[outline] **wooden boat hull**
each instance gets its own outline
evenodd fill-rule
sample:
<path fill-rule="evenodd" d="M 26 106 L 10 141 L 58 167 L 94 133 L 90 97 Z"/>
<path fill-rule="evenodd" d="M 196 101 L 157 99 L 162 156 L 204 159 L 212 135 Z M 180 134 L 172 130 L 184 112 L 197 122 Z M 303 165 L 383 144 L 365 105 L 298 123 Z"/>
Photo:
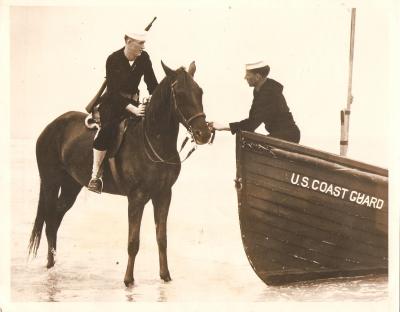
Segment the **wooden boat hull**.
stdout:
<path fill-rule="evenodd" d="M 240 224 L 244 248 L 249 261 L 257 275 L 268 285 L 275 285 L 324 278 L 373 274 L 387 274 L 388 266 L 388 172 L 384 169 L 313 149 L 254 133 L 244 132 L 237 135 L 236 144 L 237 170 L 237 188 Z"/>

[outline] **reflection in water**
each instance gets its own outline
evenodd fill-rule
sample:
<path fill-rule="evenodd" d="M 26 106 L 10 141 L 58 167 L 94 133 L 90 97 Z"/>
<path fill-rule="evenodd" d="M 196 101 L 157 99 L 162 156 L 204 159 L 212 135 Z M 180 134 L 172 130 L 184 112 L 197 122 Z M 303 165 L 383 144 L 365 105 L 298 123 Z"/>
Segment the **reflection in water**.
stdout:
<path fill-rule="evenodd" d="M 158 286 L 158 290 L 159 294 L 157 300 L 157 302 L 164 302 L 168 301 L 168 300 L 165 289 L 166 285 L 167 284 L 161 284 Z"/>
<path fill-rule="evenodd" d="M 126 301 L 131 302 L 143 301 L 143 300 L 147 301 L 162 302 L 167 302 L 169 298 L 166 290 L 167 284 L 161 281 L 160 282 L 152 280 L 148 281 L 145 281 L 144 284 L 138 285 L 137 284 L 133 286 L 125 288 L 125 295 Z"/>
<path fill-rule="evenodd" d="M 135 299 L 135 297 L 132 291 L 133 287 L 127 287 L 126 290 L 126 300 L 129 302 L 133 302 L 137 301 Z"/>
<path fill-rule="evenodd" d="M 47 289 L 48 301 L 53 302 L 59 301 L 58 299 L 57 301 L 57 296 L 61 291 L 59 287 L 59 283 L 60 277 L 54 269 L 50 269 L 48 272 L 47 279 L 45 285 L 45 289 Z"/>
<path fill-rule="evenodd" d="M 286 300 L 290 300 L 311 301 L 335 301 L 340 300 L 363 301 L 382 301 L 387 295 L 387 276 L 371 276 L 361 277 L 351 277 L 333 278 L 325 280 L 308 281 L 295 283 L 283 286 L 268 286 L 261 291 L 256 299 L 259 302 Z M 318 298 L 314 295 L 318 293 Z"/>

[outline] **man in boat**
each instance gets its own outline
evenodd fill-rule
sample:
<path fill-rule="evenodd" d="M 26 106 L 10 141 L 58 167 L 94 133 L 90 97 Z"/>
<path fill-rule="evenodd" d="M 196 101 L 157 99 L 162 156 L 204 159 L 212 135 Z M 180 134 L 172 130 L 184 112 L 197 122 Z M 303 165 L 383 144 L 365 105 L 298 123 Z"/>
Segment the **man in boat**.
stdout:
<path fill-rule="evenodd" d="M 232 134 L 236 134 L 239 131 L 249 131 L 253 132 L 263 122 L 270 136 L 297 143 L 300 141 L 300 131 L 295 122 L 288 106 L 282 92 L 284 87 L 278 82 L 267 77 L 271 69 L 263 60 L 255 63 L 246 64 L 246 72 L 245 77 L 250 87 L 254 87 L 253 94 L 254 98 L 249 113 L 249 117 L 238 122 L 232 122 L 227 125 L 216 122 L 210 123 L 215 130 L 224 130 L 231 131 Z"/>
<path fill-rule="evenodd" d="M 93 145 L 93 164 L 91 180 L 88 185 L 88 189 L 101 194 L 102 186 L 100 167 L 107 151 L 116 137 L 120 121 L 129 114 L 133 114 L 140 117 L 144 116 L 145 112 L 145 106 L 138 103 L 139 95 L 138 86 L 143 76 L 150 96 L 158 84 L 153 70 L 151 61 L 148 53 L 144 51 L 146 38 L 144 33 L 127 33 L 125 36 L 125 46 L 111 54 L 107 59 L 106 64 L 106 76 L 107 90 L 100 100 L 100 107 L 99 107 L 101 127 L 95 137 Z"/>

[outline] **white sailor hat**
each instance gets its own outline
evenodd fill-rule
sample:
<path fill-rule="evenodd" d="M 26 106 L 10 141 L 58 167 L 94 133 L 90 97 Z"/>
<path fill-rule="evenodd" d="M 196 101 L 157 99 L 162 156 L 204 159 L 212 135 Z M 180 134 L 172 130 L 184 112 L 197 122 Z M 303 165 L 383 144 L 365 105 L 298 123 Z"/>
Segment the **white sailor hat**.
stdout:
<path fill-rule="evenodd" d="M 126 32 L 125 35 L 130 38 L 133 39 L 140 41 L 146 41 L 146 33 L 144 32 Z"/>
<path fill-rule="evenodd" d="M 250 63 L 245 64 L 245 66 L 246 70 L 250 70 L 266 67 L 269 65 L 267 64 L 262 59 L 261 61 Z"/>

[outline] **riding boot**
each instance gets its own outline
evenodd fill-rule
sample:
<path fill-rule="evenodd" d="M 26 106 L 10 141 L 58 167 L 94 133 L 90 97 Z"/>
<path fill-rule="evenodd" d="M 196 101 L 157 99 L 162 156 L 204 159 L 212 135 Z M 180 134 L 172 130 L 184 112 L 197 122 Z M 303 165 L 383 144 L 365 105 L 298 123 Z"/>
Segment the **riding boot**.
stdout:
<path fill-rule="evenodd" d="M 88 190 L 95 192 L 100 194 L 102 190 L 103 186 L 103 182 L 101 178 L 100 168 L 107 151 L 106 150 L 102 151 L 93 148 L 93 164 L 91 180 L 89 182 L 88 186 Z"/>

